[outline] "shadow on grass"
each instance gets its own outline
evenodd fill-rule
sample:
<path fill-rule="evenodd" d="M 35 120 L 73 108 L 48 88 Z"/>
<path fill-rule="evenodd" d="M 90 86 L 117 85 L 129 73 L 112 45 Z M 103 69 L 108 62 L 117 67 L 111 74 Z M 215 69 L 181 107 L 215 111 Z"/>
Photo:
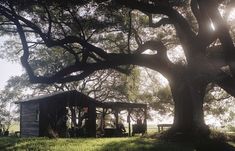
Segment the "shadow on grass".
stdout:
<path fill-rule="evenodd" d="M 18 143 L 18 139 L 17 139 L 14 137 L 0 137 L 0 151 L 5 150 L 3 151 L 8 150 L 6 149 L 10 147 L 13 146 Z"/>
<path fill-rule="evenodd" d="M 80 147 L 86 145 L 87 143 L 88 142 L 92 140 L 91 138 L 77 139 L 51 139 L 44 137 L 38 137 L 26 138 L 6 137 L 0 137 L 0 151 L 55 151 L 59 150 L 62 151 L 68 149 L 69 151 L 72 147 L 74 151 L 75 150 L 80 150 L 81 149 L 85 151 L 86 151 L 86 146 L 85 148 L 84 146 L 85 150 Z M 89 148 L 89 143 L 87 148 L 88 150 Z"/>
<path fill-rule="evenodd" d="M 206 139 L 208 140 L 199 140 L 196 142 L 195 143 L 195 151 L 235 151 L 235 147 L 227 143 L 227 142 L 216 140 L 210 139 Z"/>
<path fill-rule="evenodd" d="M 167 142 L 159 141 L 155 139 L 141 138 L 137 138 L 133 140 L 126 140 L 126 141 L 110 143 L 104 146 L 100 151 L 176 151 L 174 150 L 181 151 L 194 151 L 193 148 L 194 150 L 193 144 L 187 143 L 183 143 Z"/>
<path fill-rule="evenodd" d="M 13 137 L 2 137 L 4 138 L 0 138 L 0 151 L 22 151 L 35 151 L 50 150 L 50 147 L 54 145 L 56 144 L 53 142 L 45 143 L 44 138 L 39 138 L 31 139 L 30 141 L 26 139 L 21 139 Z"/>
<path fill-rule="evenodd" d="M 9 137 L 1 138 L 0 136 L 0 151 L 52 151 L 50 150 L 56 151 L 60 150 L 61 151 L 67 150 L 82 151 L 235 151 L 235 148 L 231 145 L 225 142 L 213 139 L 199 139 L 193 142 L 187 141 L 188 142 L 179 141 L 175 142 L 171 141 L 165 141 L 157 139 L 147 138 L 134 137 L 130 138 L 116 138 L 112 139 L 102 138 L 98 139 L 94 138 L 76 139 L 59 139 L 37 138 L 19 138 Z"/>
<path fill-rule="evenodd" d="M 208 140 L 200 140 L 196 142 L 178 142 L 162 141 L 154 139 L 138 138 L 137 138 L 133 140 L 128 140 L 120 142 L 115 142 L 107 144 L 103 146 L 100 151 L 235 151 L 235 147 L 225 142 L 222 142 L 210 139 Z"/>

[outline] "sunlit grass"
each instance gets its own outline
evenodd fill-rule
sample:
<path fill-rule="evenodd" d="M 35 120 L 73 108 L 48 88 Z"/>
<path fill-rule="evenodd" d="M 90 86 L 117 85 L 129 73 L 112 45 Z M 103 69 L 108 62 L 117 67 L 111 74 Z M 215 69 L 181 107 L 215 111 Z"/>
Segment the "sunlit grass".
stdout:
<path fill-rule="evenodd" d="M 112 138 L 84 138 L 70 139 L 66 139 L 58 138 L 60 139 L 38 138 L 27 138 L 5 137 L 0 137 L 0 151 L 195 151 L 195 145 L 191 142 L 174 142 L 162 141 L 155 138 L 132 137 Z M 207 146 L 212 145 L 211 142 L 202 142 L 201 146 L 202 144 Z M 229 144 L 235 146 L 235 142 L 229 142 Z"/>
<path fill-rule="evenodd" d="M 6 137 L 4 138 L 0 138 L 0 150 L 4 150 L 8 151 L 12 150 L 23 151 L 27 150 L 40 151 L 96 151 L 150 151 L 155 150 L 174 151 L 178 150 L 185 151 L 192 151 L 193 147 L 192 144 L 186 144 L 174 143 L 158 141 L 155 139 L 135 137 L 127 138 L 90 138 L 68 139 L 59 139 L 37 138 L 20 138 Z"/>

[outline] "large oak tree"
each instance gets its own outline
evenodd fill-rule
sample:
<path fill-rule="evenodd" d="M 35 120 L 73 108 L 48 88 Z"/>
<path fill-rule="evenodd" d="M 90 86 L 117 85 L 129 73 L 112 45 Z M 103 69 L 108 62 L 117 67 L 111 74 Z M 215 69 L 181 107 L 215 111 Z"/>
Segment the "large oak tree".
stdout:
<path fill-rule="evenodd" d="M 173 131 L 190 132 L 197 130 L 202 130 L 206 128 L 204 120 L 203 109 L 203 99 L 205 95 L 207 84 L 214 83 L 218 85 L 234 97 L 235 95 L 235 49 L 230 31 L 230 27 L 226 24 L 225 18 L 233 4 L 233 1 L 226 0 L 222 1 L 210 0 L 103 0 L 57 1 L 49 1 L 25 0 L 21 1 L 9 0 L 0 3 L 1 26 L 2 33 L 13 33 L 13 35 L 18 35 L 21 42 L 22 52 L 21 61 L 27 72 L 32 83 L 43 83 L 47 84 L 56 83 L 63 83 L 81 80 L 99 70 L 111 69 L 128 74 L 132 65 L 143 66 L 155 70 L 159 72 L 168 79 L 174 102 L 174 118 Z M 50 55 L 50 51 L 57 49 L 64 49 L 64 55 L 74 56 L 70 62 L 48 74 L 43 73 L 40 69 L 34 69 L 31 65 L 31 63 L 41 59 L 34 56 L 37 49 L 44 50 L 46 55 Z M 181 45 L 185 55 L 186 59 L 184 63 L 175 63 L 170 60 L 167 54 L 169 48 L 170 42 L 175 42 L 174 46 Z M 222 17 L 220 10 L 223 7 L 228 8 Z M 158 34 L 164 30 L 163 26 L 167 27 L 167 31 L 162 35 Z M 153 51 L 153 53 L 144 53 L 148 49 Z"/>

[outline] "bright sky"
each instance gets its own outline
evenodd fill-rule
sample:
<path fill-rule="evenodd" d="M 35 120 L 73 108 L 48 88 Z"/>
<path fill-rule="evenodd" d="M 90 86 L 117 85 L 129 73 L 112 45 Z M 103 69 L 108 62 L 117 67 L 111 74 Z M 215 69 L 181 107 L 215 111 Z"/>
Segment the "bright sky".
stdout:
<path fill-rule="evenodd" d="M 0 59 L 0 89 L 4 89 L 3 88 L 6 84 L 7 80 L 12 76 L 18 75 L 22 75 L 20 74 L 24 71 L 23 70 L 20 64 L 7 62 L 7 61 Z"/>

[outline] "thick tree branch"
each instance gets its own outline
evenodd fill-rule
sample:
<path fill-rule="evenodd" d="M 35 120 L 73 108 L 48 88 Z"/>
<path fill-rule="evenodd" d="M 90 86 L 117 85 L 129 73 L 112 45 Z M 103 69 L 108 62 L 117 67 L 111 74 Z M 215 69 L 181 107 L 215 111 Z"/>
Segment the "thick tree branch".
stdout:
<path fill-rule="evenodd" d="M 202 4 L 198 4 L 197 0 L 192 0 L 191 3 L 191 9 L 198 23 L 198 34 L 197 36 L 200 41 L 201 45 L 204 47 L 205 47 L 209 46 L 212 42 L 216 40 L 217 36 L 212 27 L 212 23 L 211 20 L 204 9 L 203 8 Z"/>
<path fill-rule="evenodd" d="M 131 17 L 132 10 L 130 10 L 129 13 L 129 24 L 128 37 L 128 43 L 127 41 L 128 49 L 128 53 L 130 53 L 131 52 L 130 47 L 130 42 L 132 30 L 132 15 Z"/>
<path fill-rule="evenodd" d="M 167 64 L 163 59 L 156 55 L 152 55 L 134 54 L 109 54 L 109 60 L 96 63 L 88 63 L 76 65 L 69 66 L 61 70 L 55 74 L 49 77 L 44 77 L 31 75 L 30 78 L 31 82 L 36 83 L 47 83 L 47 84 L 56 82 L 61 83 L 69 82 L 77 80 L 80 80 L 88 76 L 94 72 L 94 71 L 108 69 L 117 69 L 118 66 L 127 65 L 131 65 L 129 64 L 148 67 L 152 69 L 157 70 L 162 73 L 162 74 L 168 76 L 166 75 L 170 74 L 171 68 L 170 64 Z M 71 75 L 74 73 L 79 73 L 76 75 Z"/>
<path fill-rule="evenodd" d="M 29 54 L 29 46 L 28 48 L 26 37 L 24 33 L 24 30 L 20 23 L 13 15 L 15 15 L 15 13 L 12 7 L 12 10 L 7 10 L 7 12 L 3 11 L 1 6 L 0 8 L 0 13 L 10 20 L 16 25 L 21 41 L 24 52 L 22 57 L 21 58 L 21 62 L 23 66 L 24 66 L 26 70 L 29 75 L 29 77 L 34 77 L 34 73 L 31 67 L 28 62 Z M 7 13 L 9 12 L 13 13 L 11 14 Z"/>
<path fill-rule="evenodd" d="M 227 74 L 224 73 L 221 79 L 217 80 L 216 83 L 217 84 L 222 88 L 228 93 L 234 97 L 235 97 L 235 79 Z"/>
<path fill-rule="evenodd" d="M 192 45 L 196 42 L 198 42 L 196 35 L 187 21 L 180 13 L 169 5 L 164 5 L 164 3 L 157 5 L 156 5 L 152 3 L 142 2 L 144 1 L 131 0 L 125 1 L 127 0 L 116 0 L 118 4 L 124 5 L 129 8 L 134 9 L 141 11 L 147 15 L 154 14 L 162 14 L 167 16 L 174 26 L 179 39 L 185 52 L 186 58 L 188 59 L 192 58 L 199 49 L 195 48 L 192 48 L 196 45 Z"/>
<path fill-rule="evenodd" d="M 220 69 L 222 67 L 227 65 L 225 59 L 224 51 L 221 45 L 217 45 L 217 46 L 210 47 L 206 49 L 206 54 L 207 58 L 209 61 L 215 68 Z"/>
<path fill-rule="evenodd" d="M 80 80 L 91 74 L 97 70 L 109 69 L 109 68 L 121 70 L 117 66 L 127 65 L 131 65 L 129 64 L 135 65 L 144 66 L 148 67 L 152 69 L 161 71 L 161 73 L 169 74 L 170 66 L 168 62 L 158 54 L 156 55 L 130 54 L 109 54 L 100 48 L 97 47 L 78 37 L 73 36 L 69 36 L 59 40 L 53 40 L 45 36 L 45 34 L 35 25 L 29 21 L 22 18 L 15 14 L 11 15 L 2 10 L 2 13 L 10 20 L 14 22 L 18 30 L 19 35 L 22 42 L 24 53 L 21 59 L 23 65 L 26 69 L 29 75 L 30 81 L 34 83 L 48 83 L 61 82 L 61 83 L 74 81 L 75 80 Z M 74 65 L 66 67 L 50 77 L 36 76 L 35 75 L 31 67 L 28 62 L 29 54 L 29 50 L 26 38 L 21 25 L 18 19 L 22 21 L 30 27 L 36 32 L 44 38 L 42 38 L 47 46 L 62 46 L 69 43 L 78 43 L 91 52 L 95 53 L 104 59 L 104 61 L 100 61 L 96 63 L 79 63 L 79 62 Z M 71 74 L 79 72 L 76 76 Z"/>
<path fill-rule="evenodd" d="M 129 1 L 123 0 L 116 0 L 117 2 L 118 3 L 132 9 L 136 9 L 148 14 L 162 14 L 168 16 L 171 21 L 172 19 L 173 24 L 178 24 L 182 31 L 185 31 L 185 36 L 188 36 L 186 37 L 192 39 L 195 37 L 195 33 L 192 30 L 190 26 L 184 17 L 178 12 L 168 5 L 156 5 L 145 2 L 134 0 L 127 0 Z"/>
<path fill-rule="evenodd" d="M 232 74 L 235 76 L 235 48 L 227 26 L 224 21 L 218 9 L 218 4 L 213 0 L 204 1 L 202 0 L 198 0 L 198 3 L 201 4 L 203 10 L 206 11 L 207 11 L 208 16 L 210 17 L 215 27 L 215 29 L 218 35 L 218 37 L 222 45 L 225 52 L 226 60 L 230 68 Z"/>
<path fill-rule="evenodd" d="M 51 37 L 52 21 L 52 18 L 49 10 L 45 4 L 42 6 L 44 7 L 48 17 L 48 30 L 46 35 L 48 36 L 46 37 Z"/>
<path fill-rule="evenodd" d="M 60 39 L 52 39 L 48 34 L 43 32 L 41 28 L 34 23 L 27 19 L 15 13 L 7 8 L 0 6 L 0 13 L 1 13 L 16 24 L 23 46 L 24 54 L 22 58 L 22 62 L 30 76 L 31 81 L 37 83 L 69 82 L 77 79 L 78 80 L 90 75 L 95 71 L 99 70 L 108 69 L 113 69 L 124 72 L 124 70 L 119 66 L 131 65 L 135 65 L 144 66 L 156 70 L 160 72 L 167 77 L 167 75 L 171 73 L 171 70 L 173 65 L 168 59 L 166 53 L 166 47 L 159 41 L 149 41 L 142 45 L 140 45 L 135 54 L 120 54 L 108 53 L 102 49 L 98 47 L 93 45 L 87 41 L 83 37 L 73 36 L 67 36 Z M 78 61 L 73 65 L 66 67 L 53 75 L 48 77 L 38 76 L 35 75 L 28 62 L 29 54 L 29 49 L 25 35 L 22 25 L 26 26 L 30 28 L 37 34 L 41 37 L 47 47 L 52 47 L 59 46 L 67 49 L 66 45 L 75 44 L 80 44 L 85 52 L 81 52 L 84 54 L 87 53 L 89 57 L 93 58 L 95 62 L 88 62 L 84 56 L 83 62 Z M 129 7 L 134 9 L 138 9 L 144 12 L 153 13 L 158 13 L 167 15 L 174 25 L 176 26 L 177 30 L 179 29 L 184 32 L 183 37 L 182 35 L 183 42 L 192 42 L 195 36 L 185 18 L 181 15 L 175 10 L 168 5 L 155 5 L 141 2 L 133 0 L 127 1 L 120 0 L 119 2 Z M 153 55 L 149 55 L 141 54 L 145 49 L 157 50 L 157 54 Z M 49 16 L 49 9 L 47 12 Z M 128 5 L 131 3 L 130 7 Z M 140 39 L 140 44 L 142 43 Z M 50 30 L 51 26 L 48 30 Z"/>

